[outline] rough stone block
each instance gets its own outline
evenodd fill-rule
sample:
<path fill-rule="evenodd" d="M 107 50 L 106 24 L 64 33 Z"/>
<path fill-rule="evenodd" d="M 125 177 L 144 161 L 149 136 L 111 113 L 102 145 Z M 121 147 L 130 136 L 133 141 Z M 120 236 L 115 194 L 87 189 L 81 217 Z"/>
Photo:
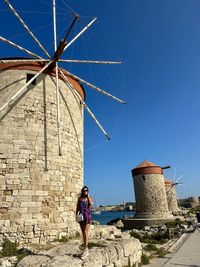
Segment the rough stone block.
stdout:
<path fill-rule="evenodd" d="M 48 192 L 40 190 L 41 191 L 36 191 L 36 196 L 48 196 Z"/>
<path fill-rule="evenodd" d="M 141 244 L 138 239 L 132 238 L 130 239 L 123 239 L 122 238 L 121 243 L 124 249 L 124 255 L 127 257 L 134 254 L 137 251 L 142 251 L 142 247 Z"/>
<path fill-rule="evenodd" d="M 14 228 L 9 228 L 8 236 L 12 236 L 16 235 L 25 242 L 30 242 L 32 238 L 32 234 L 26 235 L 25 227 L 24 223 L 30 219 L 37 220 L 37 225 L 44 229 L 50 227 L 53 231 L 57 231 L 57 236 L 67 228 L 69 232 L 73 232 L 77 226 L 71 213 L 67 214 L 65 222 L 63 224 L 63 212 L 74 212 L 76 207 L 76 197 L 80 191 L 83 183 L 82 177 L 82 164 L 83 160 L 80 156 L 80 152 L 77 143 L 77 138 L 74 137 L 74 126 L 66 110 L 66 104 L 61 101 L 61 117 L 65 118 L 62 129 L 63 139 L 63 153 L 62 157 L 58 156 L 56 118 L 55 93 L 55 85 L 52 80 L 48 75 L 41 75 L 41 82 L 32 90 L 27 93 L 9 114 L 6 119 L 0 123 L 0 157 L 3 174 L 0 180 L 1 184 L 1 189 L 13 190 L 12 194 L 5 194 L 6 198 L 1 200 L 5 201 L 8 208 L 4 214 L 4 210 L 0 211 L 0 218 L 8 219 L 9 217 L 6 212 L 13 214 L 11 219 L 11 224 Z M 75 126 L 77 131 L 81 149 L 83 149 L 83 118 L 82 107 L 66 89 L 66 85 L 63 83 L 60 88 L 69 105 Z M 24 80 L 20 81 L 21 77 L 26 80 L 27 70 L 12 70 L 14 69 L 1 72 L 0 86 L 10 84 L 9 92 L 13 93 L 24 84 Z M 48 87 L 46 91 L 46 102 L 48 105 L 46 116 L 48 123 L 48 137 L 47 144 L 48 154 L 46 159 L 44 151 L 44 105 L 43 92 L 45 82 Z M 0 93 L 0 104 L 8 95 L 8 90 L 2 90 Z M 54 237 L 46 236 L 41 232 L 39 242 L 44 242 Z M 64 199 L 66 191 L 69 192 L 67 201 Z M 50 202 L 46 201 L 47 196 L 51 196 Z M 14 224 L 19 228 L 17 232 Z M 49 171 L 44 171 L 45 166 Z M 19 220 L 19 216 L 23 216 Z"/>
<path fill-rule="evenodd" d="M 36 203 L 34 202 L 21 202 L 21 207 L 29 208 L 32 207 L 36 207 Z"/>

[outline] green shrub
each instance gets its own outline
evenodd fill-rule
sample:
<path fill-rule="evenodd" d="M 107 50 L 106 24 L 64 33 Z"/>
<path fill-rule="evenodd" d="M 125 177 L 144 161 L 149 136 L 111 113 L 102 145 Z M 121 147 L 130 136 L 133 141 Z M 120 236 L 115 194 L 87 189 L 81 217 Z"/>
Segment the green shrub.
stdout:
<path fill-rule="evenodd" d="M 89 242 L 88 244 L 88 248 L 97 247 L 105 247 L 105 245 L 100 242 Z"/>
<path fill-rule="evenodd" d="M 141 238 L 139 234 L 132 231 L 130 233 L 131 236 L 140 240 L 140 238 Z"/>
<path fill-rule="evenodd" d="M 174 229 L 173 234 L 175 235 L 173 236 L 178 236 L 179 232 L 179 230 L 178 229 Z"/>
<path fill-rule="evenodd" d="M 177 224 L 181 224 L 182 223 L 180 218 L 176 218 L 175 221 Z"/>
<path fill-rule="evenodd" d="M 149 251 L 156 251 L 159 249 L 153 244 L 151 243 L 147 245 L 144 247 L 144 250 Z"/>
<path fill-rule="evenodd" d="M 88 244 L 88 248 L 99 247 L 106 247 L 106 245 L 105 245 L 101 242 L 89 242 Z M 79 249 L 83 249 L 84 247 L 84 246 L 82 243 L 79 247 L 81 248 Z"/>
<path fill-rule="evenodd" d="M 159 244 L 163 244 L 167 242 L 169 238 L 169 237 L 168 233 L 164 233 L 164 234 L 157 232 L 159 233 L 156 233 L 152 234 L 151 238 L 150 243 Z"/>
<path fill-rule="evenodd" d="M 139 265 L 135 264 L 131 265 L 130 264 L 122 267 L 137 267 Z M 114 267 L 116 267 L 117 266 L 114 262 Z"/>
<path fill-rule="evenodd" d="M 141 259 L 141 263 L 144 265 L 146 265 L 150 263 L 150 259 L 148 255 L 147 257 L 147 255 L 143 253 Z"/>
<path fill-rule="evenodd" d="M 26 249 L 20 249 L 20 250 L 17 248 L 18 246 L 17 242 L 12 242 L 8 239 L 5 239 L 2 247 L 3 247 L 0 253 L 0 257 L 2 258 L 4 257 L 17 256 L 18 260 L 18 262 L 23 258 L 28 255 L 32 254 L 34 254 Z"/>
<path fill-rule="evenodd" d="M 189 213 L 193 213 L 193 214 L 197 212 L 200 212 L 200 205 L 194 208 L 191 208 L 189 211 Z"/>
<path fill-rule="evenodd" d="M 75 239 L 80 238 L 80 234 L 78 231 L 74 234 L 76 235 L 70 236 L 64 236 L 64 235 L 60 238 L 56 238 L 52 241 L 55 242 L 64 242 L 62 243 L 68 242 L 73 239 Z"/>
<path fill-rule="evenodd" d="M 33 255 L 34 253 L 26 249 L 22 248 L 23 249 L 18 250 L 17 259 L 18 257 L 18 262 L 24 258 L 24 257 L 29 255 Z"/>
<path fill-rule="evenodd" d="M 162 244 L 166 243 L 168 241 L 169 237 L 168 233 L 160 234 L 162 233 L 154 233 L 150 236 L 149 237 L 145 236 L 146 237 L 141 237 L 138 233 L 132 232 L 130 232 L 130 235 L 135 238 L 139 239 L 140 242 L 145 243 Z"/>
<path fill-rule="evenodd" d="M 81 234 L 80 236 L 80 232 L 76 231 L 74 238 L 80 238 Z"/>
<path fill-rule="evenodd" d="M 15 243 L 14 243 L 7 239 L 5 239 L 3 245 L 3 247 L 0 253 L 0 257 L 4 257 L 15 256 L 18 254 L 17 245 L 16 241 Z"/>
<path fill-rule="evenodd" d="M 175 228 L 182 223 L 184 223 L 178 218 L 177 217 L 174 221 L 170 221 L 166 223 L 165 224 L 167 228 Z"/>
<path fill-rule="evenodd" d="M 157 250 L 157 255 L 162 258 L 167 254 L 167 251 L 163 248 L 161 248 Z"/>

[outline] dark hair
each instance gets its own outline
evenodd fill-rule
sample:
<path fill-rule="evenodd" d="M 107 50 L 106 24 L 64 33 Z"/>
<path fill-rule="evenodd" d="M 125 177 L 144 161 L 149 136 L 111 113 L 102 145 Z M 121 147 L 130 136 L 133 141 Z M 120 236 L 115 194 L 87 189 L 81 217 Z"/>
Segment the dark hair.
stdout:
<path fill-rule="evenodd" d="M 84 186 L 81 190 L 81 196 L 83 197 L 85 195 L 83 194 L 85 189 L 89 192 L 89 188 L 86 186 Z"/>

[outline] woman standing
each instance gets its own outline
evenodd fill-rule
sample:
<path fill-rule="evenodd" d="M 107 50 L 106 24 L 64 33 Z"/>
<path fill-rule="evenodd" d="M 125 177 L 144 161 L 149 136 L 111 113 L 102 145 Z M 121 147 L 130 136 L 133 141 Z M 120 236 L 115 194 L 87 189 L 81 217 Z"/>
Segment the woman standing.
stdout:
<path fill-rule="evenodd" d="M 89 233 L 89 229 L 92 219 L 90 209 L 91 204 L 92 206 L 92 200 L 89 195 L 89 190 L 87 186 L 84 186 L 81 191 L 81 194 L 77 202 L 76 217 L 79 213 L 79 220 L 77 220 L 80 225 L 81 231 L 82 231 L 84 247 L 84 250 L 81 256 L 81 259 L 85 259 L 88 255 L 88 247 Z M 81 217 L 83 218 L 80 219 L 80 216 Z"/>

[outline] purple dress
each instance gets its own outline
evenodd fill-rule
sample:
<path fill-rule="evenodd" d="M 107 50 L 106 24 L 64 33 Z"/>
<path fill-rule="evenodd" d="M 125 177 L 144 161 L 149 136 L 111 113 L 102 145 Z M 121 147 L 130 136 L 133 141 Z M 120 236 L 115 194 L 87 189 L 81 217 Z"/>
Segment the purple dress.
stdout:
<path fill-rule="evenodd" d="M 90 206 L 87 198 L 85 202 L 83 199 L 82 201 L 80 197 L 78 200 L 77 206 L 77 210 L 81 213 L 83 214 L 83 216 L 84 220 L 78 223 L 83 224 L 91 224 L 92 218 L 90 208 Z"/>

